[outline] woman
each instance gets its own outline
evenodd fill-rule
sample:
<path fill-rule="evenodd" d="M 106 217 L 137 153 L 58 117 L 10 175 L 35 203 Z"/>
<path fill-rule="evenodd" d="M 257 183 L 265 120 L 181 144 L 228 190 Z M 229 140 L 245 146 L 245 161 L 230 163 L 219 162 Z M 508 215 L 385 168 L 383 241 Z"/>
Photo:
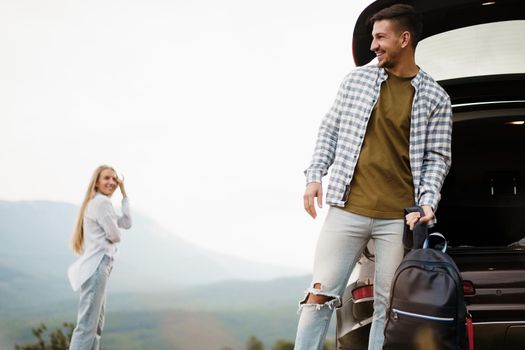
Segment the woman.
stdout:
<path fill-rule="evenodd" d="M 117 252 L 117 244 L 120 240 L 120 233 L 119 228 L 129 229 L 131 225 L 130 208 L 123 181 L 118 178 L 114 168 L 102 164 L 95 170 L 80 210 L 71 243 L 75 253 L 81 255 L 77 261 L 69 268 L 68 275 L 72 288 L 76 291 L 80 289 L 80 298 L 77 322 L 70 344 L 69 350 L 98 350 L 100 346 L 100 339 L 104 323 L 104 317 L 107 283 L 113 264 L 114 257 Z M 122 217 L 116 214 L 110 198 L 118 186 L 122 195 Z"/>

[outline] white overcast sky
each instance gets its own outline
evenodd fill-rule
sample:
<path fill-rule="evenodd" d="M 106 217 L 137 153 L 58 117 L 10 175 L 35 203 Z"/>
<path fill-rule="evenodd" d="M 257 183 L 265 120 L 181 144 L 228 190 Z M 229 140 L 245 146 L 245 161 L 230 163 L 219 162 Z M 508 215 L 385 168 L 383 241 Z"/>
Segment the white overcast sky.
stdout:
<path fill-rule="evenodd" d="M 357 17 L 370 1 L 272 0 L 259 1 L 161 0 L 82 1 L 0 0 L 0 165 L 0 200 L 50 200 L 80 204 L 92 172 L 98 164 L 108 163 L 124 174 L 133 209 L 147 215 L 172 232 L 198 244 L 217 251 L 258 261 L 311 269 L 315 244 L 326 209 L 316 221 L 309 219 L 302 207 L 304 177 L 302 172 L 310 160 L 319 123 L 333 101 L 340 81 L 354 67 L 351 53 L 352 31 Z"/>

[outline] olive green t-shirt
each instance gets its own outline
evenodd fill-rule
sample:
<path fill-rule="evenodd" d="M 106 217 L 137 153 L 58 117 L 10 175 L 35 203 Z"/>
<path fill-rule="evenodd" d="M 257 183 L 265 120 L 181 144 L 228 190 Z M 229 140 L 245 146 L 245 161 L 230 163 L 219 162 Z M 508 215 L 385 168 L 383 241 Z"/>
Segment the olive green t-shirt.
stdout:
<path fill-rule="evenodd" d="M 382 84 L 378 101 L 372 113 L 351 183 L 350 183 L 345 210 L 364 216 L 385 219 L 396 219 L 404 217 L 403 209 L 414 205 L 414 190 L 409 155 L 410 120 L 414 89 L 411 83 L 412 78 L 403 78 L 390 74 Z"/>

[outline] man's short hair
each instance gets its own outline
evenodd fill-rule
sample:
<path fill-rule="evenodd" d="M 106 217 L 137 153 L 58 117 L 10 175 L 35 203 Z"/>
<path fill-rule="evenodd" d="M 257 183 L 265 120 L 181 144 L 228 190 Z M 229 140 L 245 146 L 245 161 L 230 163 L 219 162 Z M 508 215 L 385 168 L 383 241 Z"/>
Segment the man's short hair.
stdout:
<path fill-rule="evenodd" d="M 401 30 L 410 32 L 412 39 L 413 48 L 415 48 L 421 37 L 422 31 L 422 25 L 421 16 L 417 13 L 413 7 L 407 4 L 396 4 L 383 9 L 373 15 L 369 20 L 372 25 L 377 21 L 384 20 L 393 20 Z"/>

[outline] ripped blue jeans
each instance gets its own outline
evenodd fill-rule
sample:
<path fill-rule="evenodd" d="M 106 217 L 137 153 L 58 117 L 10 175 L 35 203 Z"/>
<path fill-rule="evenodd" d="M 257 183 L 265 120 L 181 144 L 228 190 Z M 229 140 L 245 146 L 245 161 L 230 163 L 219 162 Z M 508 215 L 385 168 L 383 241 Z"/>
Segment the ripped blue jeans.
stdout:
<path fill-rule="evenodd" d="M 404 251 L 402 241 L 402 236 L 404 225 L 404 219 L 375 219 L 351 213 L 336 207 L 330 207 L 318 240 L 315 254 L 313 278 L 312 283 L 305 293 L 305 297 L 299 304 L 300 316 L 295 344 L 295 350 L 309 350 L 322 349 L 334 307 L 340 306 L 341 298 L 351 273 L 369 240 L 374 240 L 375 250 L 374 301 L 374 309 L 373 318 L 369 340 L 369 350 L 381 350 L 383 345 L 386 311 L 388 307 L 391 282 L 395 272 L 403 257 Z M 316 295 L 327 296 L 331 299 L 323 304 L 311 304 L 306 301 L 310 293 Z"/>

